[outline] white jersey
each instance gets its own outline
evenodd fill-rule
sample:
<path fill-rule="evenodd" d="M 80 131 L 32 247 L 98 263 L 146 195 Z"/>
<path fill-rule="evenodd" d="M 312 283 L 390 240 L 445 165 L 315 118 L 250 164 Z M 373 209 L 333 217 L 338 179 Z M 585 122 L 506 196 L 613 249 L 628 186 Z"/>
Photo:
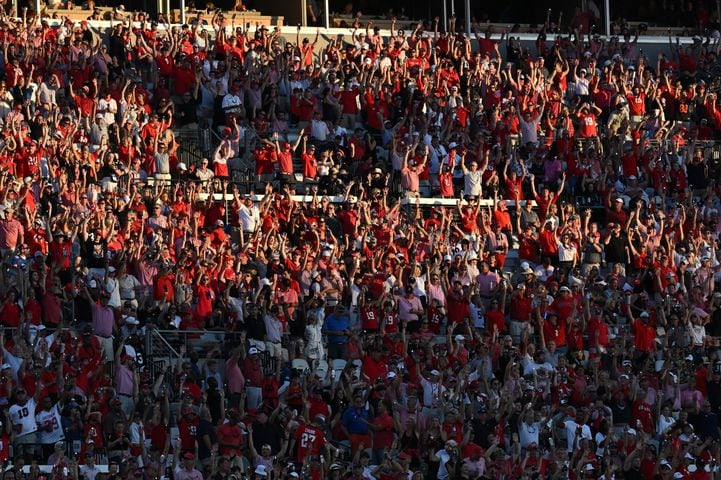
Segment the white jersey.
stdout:
<path fill-rule="evenodd" d="M 36 423 L 40 428 L 51 426 L 53 430 L 38 430 L 38 442 L 45 445 L 53 444 L 59 441 L 63 441 L 65 439 L 61 421 L 61 417 L 56 404 L 49 409 L 48 411 L 42 410 L 37 413 L 35 417 Z"/>
<path fill-rule="evenodd" d="M 95 480 L 96 476 L 100 473 L 102 473 L 99 467 L 95 465 L 91 466 L 85 465 L 81 465 L 79 468 L 80 474 L 87 480 Z"/>
<path fill-rule="evenodd" d="M 35 416 L 36 404 L 34 398 L 29 398 L 26 403 L 22 406 L 15 404 L 10 407 L 9 412 L 10 419 L 13 426 L 22 425 L 22 431 L 16 433 L 17 437 L 38 431 Z"/>

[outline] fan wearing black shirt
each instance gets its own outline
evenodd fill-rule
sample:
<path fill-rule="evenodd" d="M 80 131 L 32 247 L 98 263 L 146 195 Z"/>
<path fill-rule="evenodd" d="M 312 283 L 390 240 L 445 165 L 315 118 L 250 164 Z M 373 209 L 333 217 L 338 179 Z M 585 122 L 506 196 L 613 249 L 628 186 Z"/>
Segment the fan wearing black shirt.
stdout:
<path fill-rule="evenodd" d="M 721 361 L 716 360 L 709 370 L 707 382 L 707 392 L 708 396 L 707 398 L 710 403 L 712 411 L 717 412 L 721 411 Z M 713 357 L 717 357 L 715 353 Z"/>
<path fill-rule="evenodd" d="M 472 421 L 473 437 L 473 442 L 487 450 L 490 447 L 489 436 L 494 433 L 498 423 L 497 417 L 491 416 L 488 412 L 487 406 L 480 407 Z"/>

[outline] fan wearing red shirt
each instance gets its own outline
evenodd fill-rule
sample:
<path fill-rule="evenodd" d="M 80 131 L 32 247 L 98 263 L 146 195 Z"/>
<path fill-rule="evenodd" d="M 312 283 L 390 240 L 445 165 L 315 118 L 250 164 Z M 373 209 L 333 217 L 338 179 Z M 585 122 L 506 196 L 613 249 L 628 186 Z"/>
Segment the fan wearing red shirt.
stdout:
<path fill-rule="evenodd" d="M 210 280 L 208 274 L 203 274 L 200 279 L 200 283 L 197 288 L 197 300 L 196 314 L 198 318 L 203 319 L 209 317 L 212 313 L 214 303 L 216 296 L 214 291 L 210 285 Z"/>
<path fill-rule="evenodd" d="M 453 288 L 449 290 L 446 296 L 447 306 L 448 313 L 447 314 L 449 324 L 457 323 L 460 324 L 470 312 L 469 307 L 470 303 L 467 295 L 463 291 L 461 282 L 457 280 L 453 283 Z"/>
<path fill-rule="evenodd" d="M 228 421 L 217 428 L 217 433 L 219 449 L 219 453 L 224 456 L 233 457 L 242 455 L 243 439 L 243 433 L 239 423 L 239 413 L 237 409 L 233 408 L 228 410 Z"/>
<path fill-rule="evenodd" d="M 373 449 L 379 451 L 388 452 L 391 450 L 394 439 L 394 420 L 389 412 L 389 408 L 385 401 L 381 401 L 378 405 L 378 414 L 372 421 L 369 427 L 373 432 Z"/>
<path fill-rule="evenodd" d="M 191 57 L 185 57 L 180 64 L 175 66 L 173 70 L 174 84 L 174 91 L 177 96 L 181 96 L 192 91 L 196 81 L 195 71 L 193 69 L 193 65 L 191 61 Z"/>
<path fill-rule="evenodd" d="M 430 303 L 428 307 L 427 315 L 428 321 L 428 327 L 431 333 L 435 335 L 440 335 L 441 327 L 446 317 L 445 308 L 440 302 L 438 298 L 432 298 Z"/>
<path fill-rule="evenodd" d="M 275 148 L 271 145 L 266 144 L 262 147 L 257 149 L 254 154 L 256 167 L 255 172 L 261 181 L 267 180 L 274 174 L 274 166 L 273 164 L 276 158 L 276 153 Z"/>
<path fill-rule="evenodd" d="M 343 122 L 348 129 L 355 125 L 357 116 L 359 111 L 359 106 L 358 108 L 360 91 L 357 87 L 350 88 L 350 81 L 347 81 L 343 90 L 337 93 L 338 97 L 338 101 L 341 105 Z"/>
<path fill-rule="evenodd" d="M 20 323 L 20 317 L 21 309 L 18 303 L 18 296 L 17 291 L 12 287 L 8 292 L 6 297 L 2 305 L 0 312 L 2 319 L 0 322 L 3 325 L 10 327 L 18 327 Z"/>
<path fill-rule="evenodd" d="M 653 406 L 645 402 L 643 398 L 638 398 L 633 402 L 632 411 L 632 425 L 637 426 L 639 422 L 643 431 L 646 433 L 652 433 L 654 428 L 653 413 Z M 644 388 L 641 392 L 646 392 Z"/>
<path fill-rule="evenodd" d="M 569 318 L 573 312 L 576 306 L 576 302 L 570 290 L 567 286 L 562 286 L 559 291 L 559 295 L 554 300 L 551 306 L 554 312 L 558 315 L 560 323 L 565 323 Z"/>
<path fill-rule="evenodd" d="M 543 342 L 548 343 L 553 340 L 557 347 L 566 347 L 566 324 L 561 322 L 557 314 L 550 311 L 546 319 L 539 315 L 538 319 L 541 329 L 541 334 L 543 337 Z"/>
<path fill-rule="evenodd" d="M 543 228 L 539 235 L 539 241 L 542 257 L 551 258 L 552 262 L 556 261 L 558 257 L 558 245 L 557 238 L 558 238 L 551 222 L 550 221 L 545 223 Z"/>
<path fill-rule="evenodd" d="M 552 193 L 547 185 L 544 184 L 540 196 L 537 192 L 533 180 L 531 183 L 531 188 L 533 196 L 537 206 L 537 213 L 540 220 L 543 221 L 547 214 L 549 205 L 557 202 L 565 187 L 566 175 L 565 171 L 562 175 L 562 180 L 557 192 Z"/>
<path fill-rule="evenodd" d="M 182 417 L 178 423 L 180 442 L 180 449 L 184 451 L 194 451 L 197 438 L 197 434 L 199 423 L 199 418 L 195 413 L 192 406 L 183 406 L 181 412 Z"/>
<path fill-rule="evenodd" d="M 83 117 L 90 117 L 93 112 L 95 101 L 95 97 L 97 94 L 97 79 L 93 79 L 94 92 L 91 94 L 90 86 L 84 85 L 79 94 L 75 94 L 73 87 L 73 83 L 69 83 L 70 94 L 80 111 Z"/>
<path fill-rule="evenodd" d="M 299 462 L 303 462 L 310 457 L 320 455 L 321 448 L 325 448 L 325 436 L 321 428 L 325 422 L 325 417 L 319 415 L 316 416 L 312 425 L 301 423 L 293 434 L 290 446 L 290 452 L 297 444 L 295 459 Z"/>
<path fill-rule="evenodd" d="M 646 93 L 642 91 L 640 85 L 635 85 L 632 90 L 632 93 L 627 93 L 626 97 L 628 101 L 629 113 L 633 121 L 636 122 L 640 121 L 640 117 L 643 117 L 646 113 L 645 103 L 646 101 Z M 622 92 L 625 92 L 625 87 L 621 85 Z"/>
<path fill-rule="evenodd" d="M 317 170 L 318 162 L 315 153 L 316 147 L 312 144 L 307 146 L 307 137 L 303 135 L 303 152 L 301 155 L 301 159 L 303 166 L 303 175 L 305 180 L 315 180 L 317 176 Z"/>
<path fill-rule="evenodd" d="M 601 347 L 606 348 L 609 343 L 609 331 L 608 324 L 604 321 L 600 315 L 601 311 L 599 307 L 595 306 L 591 308 L 590 317 L 587 324 L 588 344 L 589 349 Z"/>
<path fill-rule="evenodd" d="M 308 38 L 304 38 L 301 44 L 300 37 L 300 29 L 298 29 L 296 37 L 296 44 L 298 49 L 300 53 L 301 63 L 301 67 L 304 68 L 312 65 L 313 61 L 313 51 L 318 41 L 320 30 L 320 28 L 317 32 L 314 40 L 311 44 Z"/>
<path fill-rule="evenodd" d="M 300 143 L 304 138 L 305 129 L 301 129 L 298 137 L 293 147 L 289 142 L 284 142 L 283 146 L 280 145 L 277 131 L 274 135 L 274 142 L 273 144 L 275 148 L 279 170 L 282 180 L 287 183 L 292 180 L 293 170 L 293 155 L 297 149 Z"/>
<path fill-rule="evenodd" d="M 158 70 L 158 74 L 162 77 L 168 78 L 172 76 L 174 68 L 174 60 L 170 53 L 170 48 L 166 46 L 161 49 L 161 55 L 156 56 L 155 60 L 157 65 Z"/>
<path fill-rule="evenodd" d="M 445 432 L 447 440 L 454 440 L 459 444 L 463 442 L 464 431 L 462 423 L 458 421 L 457 416 L 454 411 L 449 411 L 446 415 L 443 423 L 441 427 L 444 432 Z"/>
<path fill-rule="evenodd" d="M 597 137 L 598 134 L 597 129 L 597 117 L 602 113 L 601 109 L 594 105 L 590 105 L 586 102 L 580 105 L 576 115 L 581 125 L 577 135 L 581 138 L 590 138 Z"/>
<path fill-rule="evenodd" d="M 452 164 L 443 163 L 440 168 L 439 176 L 439 185 L 441 197 L 446 198 L 451 198 L 455 197 L 453 182 L 453 168 L 454 168 Z M 449 155 L 449 159 L 453 159 L 456 155 L 452 149 Z"/>
<path fill-rule="evenodd" d="M 362 329 L 366 332 L 378 332 L 380 325 L 379 321 L 380 317 L 378 306 L 380 304 L 376 301 L 373 301 L 373 294 L 367 290 L 367 287 L 363 287 L 363 293 L 359 298 L 359 304 Z"/>
<path fill-rule="evenodd" d="M 383 334 L 388 334 L 397 333 L 399 330 L 398 321 L 398 317 L 397 313 L 393 307 L 393 303 L 389 300 L 384 303 L 384 307 L 382 315 L 381 332 Z"/>
<path fill-rule="evenodd" d="M 18 58 L 13 58 L 11 62 L 7 63 L 5 68 L 6 72 L 6 76 L 5 80 L 8 88 L 14 87 L 23 83 L 24 75 L 23 69 L 20 66 Z"/>
<path fill-rule="evenodd" d="M 362 361 L 362 373 L 370 382 L 374 382 L 377 379 L 381 378 L 381 379 L 385 378 L 388 372 L 388 367 L 385 358 L 381 355 L 381 351 L 379 349 L 375 349 L 368 354 L 366 354 Z"/>
<path fill-rule="evenodd" d="M 633 320 L 631 324 L 631 329 L 634 336 L 634 346 L 636 350 L 647 354 L 653 352 L 655 337 L 655 330 L 649 323 L 649 313 L 645 311 L 641 312 L 639 318 L 635 319 L 632 314 L 630 307 L 630 304 L 627 304 L 627 314 L 629 318 Z"/>
<path fill-rule="evenodd" d="M 507 329 L 504 312 L 505 308 L 500 308 L 498 300 L 494 299 L 489 303 L 489 308 L 485 314 L 486 326 L 489 332 L 497 332 L 498 334 L 505 333 Z"/>

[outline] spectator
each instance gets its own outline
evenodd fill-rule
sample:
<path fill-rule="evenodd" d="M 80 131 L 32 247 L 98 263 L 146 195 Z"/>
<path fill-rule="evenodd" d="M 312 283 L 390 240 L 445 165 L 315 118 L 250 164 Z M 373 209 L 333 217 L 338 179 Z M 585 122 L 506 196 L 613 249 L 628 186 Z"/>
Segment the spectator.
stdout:
<path fill-rule="evenodd" d="M 13 462 L 5 476 L 20 478 L 25 456 L 55 466 L 55 476 L 95 478 L 115 477 L 154 478 L 162 476 L 288 478 L 475 478 L 712 476 L 716 457 L 719 360 L 719 163 L 716 139 L 721 126 L 713 77 L 719 66 L 712 41 L 679 42 L 654 60 L 645 57 L 625 24 L 621 40 L 589 33 L 599 10 L 592 5 L 573 14 L 574 35 L 562 34 L 548 17 L 534 45 L 493 31 L 457 33 L 455 18 L 428 35 L 421 24 L 386 37 L 360 14 L 347 38 L 279 43 L 282 31 L 239 25 L 223 12 L 193 15 L 188 26 L 159 28 L 146 14 L 126 14 L 119 5 L 108 33 L 95 30 L 99 11 L 79 25 L 27 17 L 1 20 L 6 67 L 0 89 L 0 118 L 4 127 L 0 167 L 0 229 L 2 313 L 0 399 L 6 399 L 0 456 Z M 696 5 L 673 12 L 714 36 L 708 8 Z"/>

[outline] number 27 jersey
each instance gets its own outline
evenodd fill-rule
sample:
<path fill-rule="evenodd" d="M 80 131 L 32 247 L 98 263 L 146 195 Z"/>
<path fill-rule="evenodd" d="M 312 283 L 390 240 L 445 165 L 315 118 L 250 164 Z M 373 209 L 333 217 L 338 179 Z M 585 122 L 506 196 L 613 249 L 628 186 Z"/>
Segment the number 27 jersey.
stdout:
<path fill-rule="evenodd" d="M 321 447 L 325 444 L 325 440 L 324 433 L 318 428 L 308 425 L 300 425 L 294 433 L 294 438 L 296 441 L 297 448 L 296 455 L 296 461 L 301 462 L 309 456 L 315 456 L 319 455 Z"/>

